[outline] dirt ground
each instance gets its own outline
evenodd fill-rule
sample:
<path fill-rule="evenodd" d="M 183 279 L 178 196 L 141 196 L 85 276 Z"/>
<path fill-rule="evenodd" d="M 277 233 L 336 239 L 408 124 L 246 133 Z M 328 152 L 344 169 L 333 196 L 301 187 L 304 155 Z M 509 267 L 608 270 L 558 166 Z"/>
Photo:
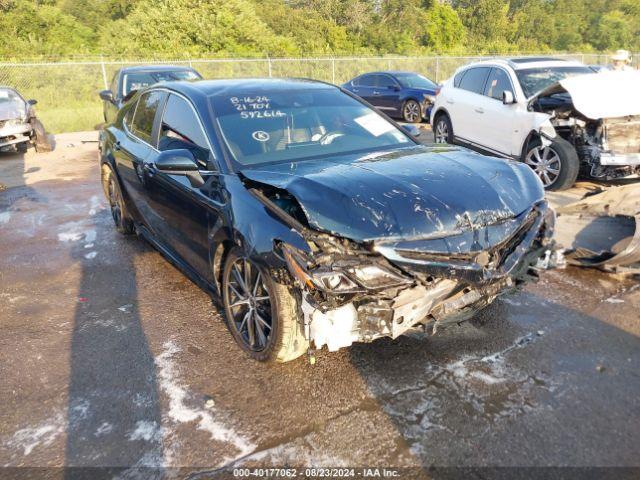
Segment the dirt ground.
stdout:
<path fill-rule="evenodd" d="M 121 467 L 119 478 L 161 477 L 172 471 L 152 468 L 189 468 L 194 479 L 225 466 L 287 466 L 417 467 L 428 476 L 448 467 L 640 467 L 640 284 L 593 270 L 567 269 L 544 272 L 540 281 L 517 294 L 502 297 L 471 322 L 430 337 L 415 335 L 353 346 L 335 353 L 320 352 L 314 367 L 303 358 L 287 364 L 268 366 L 251 361 L 236 347 L 210 298 L 141 239 L 121 237 L 115 230 L 99 182 L 97 133 L 58 135 L 54 153 L 0 154 L 0 339 L 0 468 L 0 475 L 71 477 L 83 470 L 57 470 L 51 467 Z M 100 478 L 97 470 L 84 478 Z M 11 467 L 50 467 L 35 470 Z"/>

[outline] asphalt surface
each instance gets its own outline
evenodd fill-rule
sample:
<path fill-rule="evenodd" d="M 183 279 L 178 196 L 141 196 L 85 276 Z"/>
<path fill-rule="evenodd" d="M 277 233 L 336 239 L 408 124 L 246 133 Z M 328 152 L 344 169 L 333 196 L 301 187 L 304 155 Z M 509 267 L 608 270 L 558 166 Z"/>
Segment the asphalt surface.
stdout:
<path fill-rule="evenodd" d="M 52 467 L 69 466 L 122 467 L 119 478 L 134 478 L 140 467 L 188 467 L 193 472 L 209 472 L 223 466 L 325 466 L 448 467 L 613 467 L 640 467 L 640 287 L 637 281 L 574 268 L 544 272 L 540 282 L 496 301 L 473 321 L 429 337 L 418 335 L 357 345 L 336 353 L 320 352 L 315 366 L 303 358 L 287 364 L 266 366 L 250 360 L 236 347 L 210 298 L 141 239 L 120 236 L 115 230 L 100 187 L 96 144 L 95 133 L 59 135 L 54 153 L 0 156 L 0 315 L 0 467 Z M 24 473 L 70 477 L 70 473 L 56 470 L 4 470 L 0 474 Z"/>

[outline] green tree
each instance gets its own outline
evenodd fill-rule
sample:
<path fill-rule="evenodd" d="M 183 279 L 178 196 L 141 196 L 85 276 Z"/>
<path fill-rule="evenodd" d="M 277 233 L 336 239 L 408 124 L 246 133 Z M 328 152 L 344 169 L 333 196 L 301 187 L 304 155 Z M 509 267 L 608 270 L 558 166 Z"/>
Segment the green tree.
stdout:
<path fill-rule="evenodd" d="M 291 39 L 275 34 L 257 14 L 255 4 L 248 0 L 141 0 L 126 18 L 112 22 L 104 29 L 101 44 L 104 51 L 120 54 L 189 56 L 216 55 L 222 56 L 281 55 L 296 53 L 297 49 Z"/>

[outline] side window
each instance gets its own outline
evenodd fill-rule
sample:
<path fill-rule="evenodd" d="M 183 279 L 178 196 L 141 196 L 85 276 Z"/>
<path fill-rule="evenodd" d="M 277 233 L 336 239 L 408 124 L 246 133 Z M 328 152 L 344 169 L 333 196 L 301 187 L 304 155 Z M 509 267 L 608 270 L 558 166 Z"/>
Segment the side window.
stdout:
<path fill-rule="evenodd" d="M 392 78 L 387 75 L 376 75 L 377 79 L 376 80 L 376 86 L 382 88 L 387 88 L 396 85 L 396 83 Z"/>
<path fill-rule="evenodd" d="M 478 67 L 469 69 L 461 80 L 459 88 L 482 95 L 484 91 L 485 82 L 490 71 L 490 67 Z"/>
<path fill-rule="evenodd" d="M 130 131 L 132 130 L 132 120 L 135 113 L 137 103 L 132 105 L 131 105 L 127 112 L 126 113 L 123 122 Z"/>
<path fill-rule="evenodd" d="M 493 68 L 487 82 L 484 93 L 487 96 L 498 100 L 502 100 L 503 91 L 509 91 L 513 93 L 513 89 L 508 74 L 504 70 L 497 68 Z"/>
<path fill-rule="evenodd" d="M 371 87 L 375 86 L 375 76 L 373 75 L 364 75 L 360 77 L 358 85 L 361 86 L 367 87 Z"/>
<path fill-rule="evenodd" d="M 164 96 L 162 91 L 155 90 L 150 92 L 145 93 L 139 98 L 131 126 L 131 131 L 135 136 L 152 145 L 152 134 L 154 121 L 157 110 Z"/>
<path fill-rule="evenodd" d="M 454 87 L 459 89 L 461 81 L 467 71 L 468 70 L 465 70 L 455 75 L 454 80 Z"/>
<path fill-rule="evenodd" d="M 200 123 L 194 111 L 189 103 L 179 96 L 171 94 L 168 100 L 164 112 L 160 132 L 160 136 L 158 147 L 159 151 L 178 149 L 186 149 L 190 151 L 203 168 L 207 168 L 209 157 L 210 156 L 205 134 L 202 130 Z"/>

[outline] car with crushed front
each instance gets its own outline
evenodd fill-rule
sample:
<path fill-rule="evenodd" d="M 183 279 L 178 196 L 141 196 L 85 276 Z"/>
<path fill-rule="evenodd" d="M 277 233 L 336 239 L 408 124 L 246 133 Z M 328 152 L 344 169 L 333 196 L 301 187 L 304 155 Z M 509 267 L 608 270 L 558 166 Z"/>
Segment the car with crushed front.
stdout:
<path fill-rule="evenodd" d="M 38 102 L 32 99 L 26 100 L 16 89 L 6 86 L 0 86 L 0 151 L 15 150 L 21 153 L 27 152 L 29 145 L 33 145 L 38 152 L 46 152 L 51 150 L 51 146 L 47 138 L 44 127 L 36 115 L 34 105 Z"/>
<path fill-rule="evenodd" d="M 440 87 L 433 81 L 415 72 L 399 71 L 381 71 L 362 74 L 342 85 L 347 90 L 355 94 L 391 117 L 401 119 L 409 123 L 420 123 L 423 119 L 428 121 L 436 93 Z"/>
<path fill-rule="evenodd" d="M 597 74 L 593 69 L 579 62 L 545 57 L 516 57 L 518 58 L 484 60 L 461 67 L 439 90 L 431 113 L 434 139 L 438 143 L 458 143 L 493 155 L 525 162 L 538 175 L 547 190 L 562 190 L 572 187 L 579 176 L 601 180 L 631 178 L 640 174 L 640 96 L 638 92 L 640 71 L 623 72 L 609 71 Z"/>
<path fill-rule="evenodd" d="M 262 361 L 288 361 L 326 345 L 331 351 L 359 342 L 398 336 L 417 329 L 431 333 L 466 320 L 499 296 L 536 277 L 538 260 L 550 250 L 555 215 L 545 200 L 542 184 L 526 165 L 483 156 L 460 147 L 418 144 L 416 126 L 401 127 L 340 87 L 316 81 L 293 79 L 245 79 L 165 83 L 142 90 L 121 108 L 115 121 L 104 128 L 99 145 L 103 186 L 117 230 L 125 234 L 137 233 L 148 241 L 206 291 L 220 305 L 232 337 L 252 358 Z"/>

